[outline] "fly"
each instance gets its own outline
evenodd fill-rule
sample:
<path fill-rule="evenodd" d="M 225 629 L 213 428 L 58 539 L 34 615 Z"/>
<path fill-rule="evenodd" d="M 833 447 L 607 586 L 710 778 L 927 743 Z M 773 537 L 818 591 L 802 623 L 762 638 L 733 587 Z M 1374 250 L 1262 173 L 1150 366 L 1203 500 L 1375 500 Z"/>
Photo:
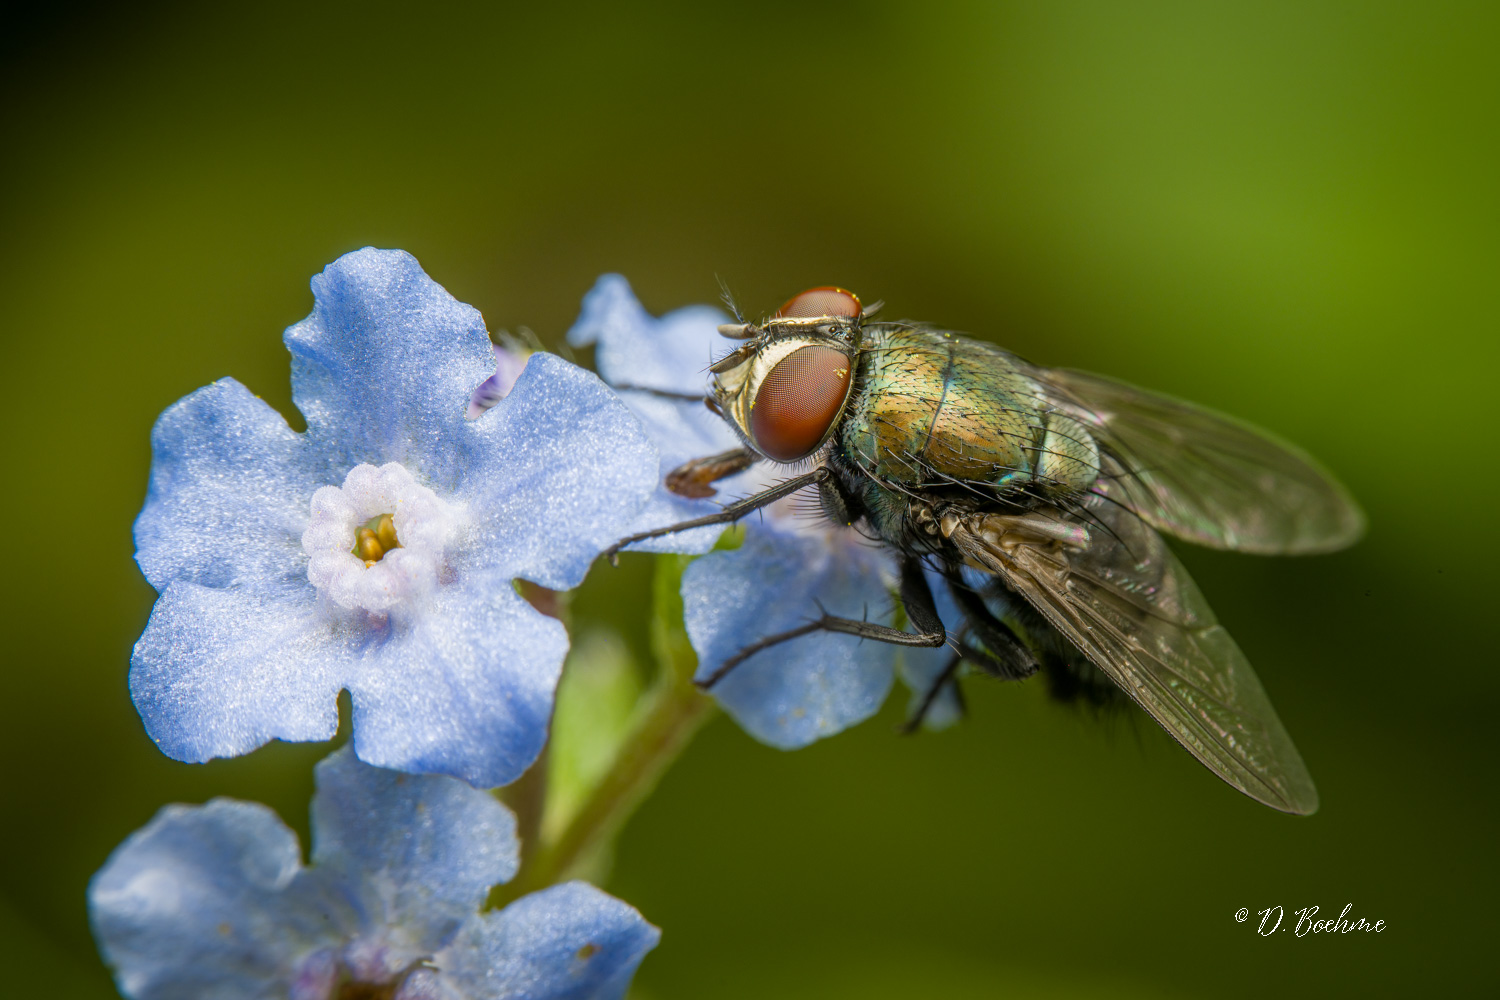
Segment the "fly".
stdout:
<path fill-rule="evenodd" d="M 740 437 L 742 448 L 686 463 L 667 476 L 668 489 L 687 497 L 712 496 L 714 482 L 764 460 L 806 470 L 714 514 L 621 539 L 608 554 L 637 541 L 700 526 L 729 523 L 808 486 L 816 488 L 822 513 L 839 524 L 853 525 L 893 550 L 899 566 L 899 594 L 911 631 L 826 614 L 796 629 L 766 636 L 727 659 L 701 682 L 706 689 L 760 650 L 821 630 L 917 648 L 953 645 L 954 656 L 926 693 L 914 725 L 964 661 L 1001 678 L 1022 679 L 1043 670 L 1057 690 L 1079 692 L 1105 680 L 1138 704 L 1204 765 L 1240 791 L 1279 810 L 1305 814 L 1317 809 L 1318 795 L 1306 767 L 1246 659 L 1158 532 L 1217 549 L 1285 555 L 1327 552 L 1351 545 L 1363 532 L 1364 518 L 1346 490 L 1302 450 L 1231 418 L 1108 378 L 1073 370 L 1041 368 L 998 348 L 922 323 L 873 321 L 875 310 L 844 289 L 820 286 L 796 296 L 765 322 L 722 325 L 719 333 L 742 343 L 713 366 L 709 404 Z M 951 636 L 939 617 L 926 569 L 939 575 L 965 619 Z"/>

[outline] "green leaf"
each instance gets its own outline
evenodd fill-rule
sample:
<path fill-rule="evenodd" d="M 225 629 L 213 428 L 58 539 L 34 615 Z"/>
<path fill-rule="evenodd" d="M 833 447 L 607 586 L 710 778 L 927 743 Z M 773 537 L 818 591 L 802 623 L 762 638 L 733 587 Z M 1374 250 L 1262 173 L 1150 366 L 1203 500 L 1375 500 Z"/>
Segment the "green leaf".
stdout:
<path fill-rule="evenodd" d="M 690 685 L 697 665 L 697 656 L 691 645 L 684 626 L 684 609 L 681 594 L 681 581 L 684 570 L 694 557 L 679 555 L 662 555 L 657 557 L 653 585 L 653 614 L 651 626 L 652 651 L 663 671 L 669 671 L 671 675 L 658 678 L 658 682 L 669 686 Z"/>

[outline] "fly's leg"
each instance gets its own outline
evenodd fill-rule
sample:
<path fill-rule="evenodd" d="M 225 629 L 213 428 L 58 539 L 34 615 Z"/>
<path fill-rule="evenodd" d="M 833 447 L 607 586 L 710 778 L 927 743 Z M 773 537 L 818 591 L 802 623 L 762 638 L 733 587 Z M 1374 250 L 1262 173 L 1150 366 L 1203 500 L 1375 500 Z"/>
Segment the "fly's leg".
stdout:
<path fill-rule="evenodd" d="M 825 615 L 822 619 L 807 624 L 791 630 L 766 637 L 742 649 L 727 660 L 708 677 L 695 683 L 700 689 L 709 690 L 740 663 L 757 653 L 778 644 L 823 630 L 823 621 L 829 617 Z"/>
<path fill-rule="evenodd" d="M 987 655 L 968 658 L 987 672 L 1003 680 L 1018 680 L 1028 678 L 1039 670 L 1040 664 L 1030 650 L 1009 627 L 995 616 L 976 592 L 949 578 L 949 589 L 964 615 L 969 628 L 982 644 Z"/>
<path fill-rule="evenodd" d="M 665 390 L 625 383 L 611 385 L 615 391 L 628 391 L 639 392 L 664 398 L 688 402 L 704 402 L 707 397 L 701 393 L 688 393 Z"/>
<path fill-rule="evenodd" d="M 905 559 L 901 568 L 901 600 L 913 625 L 921 631 L 913 633 L 865 621 L 834 616 L 826 614 L 800 627 L 766 637 L 742 649 L 728 659 L 706 678 L 696 682 L 701 689 L 710 689 L 741 663 L 758 652 L 787 641 L 820 631 L 846 634 L 896 645 L 912 647 L 938 647 L 946 642 L 946 632 L 939 617 L 920 562 L 915 559 Z"/>
<path fill-rule="evenodd" d="M 709 410 L 717 416 L 724 416 L 721 409 L 714 396 L 697 393 L 688 393 L 665 390 L 625 383 L 611 385 L 615 391 L 627 391 L 638 392 L 676 401 L 689 402 L 701 402 Z"/>
<path fill-rule="evenodd" d="M 622 539 L 605 549 L 603 555 L 608 558 L 611 564 L 616 564 L 619 550 L 636 542 L 703 526 L 732 523 L 752 512 L 764 507 L 809 485 L 821 483 L 831 477 L 832 473 L 826 468 L 820 467 L 809 472 L 784 481 L 766 490 L 728 505 L 717 513 L 693 519 L 669 526 L 635 534 Z"/>
<path fill-rule="evenodd" d="M 960 663 L 967 662 L 975 664 L 987 673 L 996 676 L 1006 676 L 1006 666 L 984 649 L 978 648 L 960 640 L 954 644 L 954 651 L 951 658 L 940 673 L 925 691 L 921 702 L 911 715 L 898 729 L 904 736 L 917 732 L 945 685 L 951 685 L 963 709 L 962 691 L 958 684 L 955 676 Z"/>
<path fill-rule="evenodd" d="M 945 633 L 912 633 L 866 621 L 826 615 L 795 629 L 769 636 L 744 648 L 728 659 L 708 677 L 695 683 L 704 690 L 710 689 L 741 663 L 758 652 L 790 640 L 821 631 L 853 635 L 858 637 L 902 646 L 917 647 L 935 647 L 943 645 L 947 639 Z"/>
<path fill-rule="evenodd" d="M 711 483 L 742 471 L 759 460 L 759 456 L 744 447 L 701 458 L 690 460 L 668 473 L 665 479 L 665 486 L 671 492 L 680 496 L 697 499 L 712 497 L 717 491 Z"/>
<path fill-rule="evenodd" d="M 955 679 L 956 670 L 965 658 L 964 652 L 954 651 L 943 669 L 926 690 L 918 707 L 900 727 L 898 731 L 905 735 L 913 734 L 918 730 L 943 688 L 953 682 L 955 691 L 958 690 Z"/>
<path fill-rule="evenodd" d="M 921 703 L 899 730 L 907 735 L 917 731 L 945 685 L 953 683 L 955 692 L 959 691 L 955 678 L 959 665 L 966 661 L 974 664 L 987 673 L 1002 679 L 1023 679 L 1040 669 L 1037 660 L 1011 629 L 997 618 L 975 592 L 949 578 L 950 591 L 964 613 L 968 629 L 977 635 L 983 644 L 983 649 L 962 641 L 955 644 L 955 652 L 942 671 L 924 693 Z"/>

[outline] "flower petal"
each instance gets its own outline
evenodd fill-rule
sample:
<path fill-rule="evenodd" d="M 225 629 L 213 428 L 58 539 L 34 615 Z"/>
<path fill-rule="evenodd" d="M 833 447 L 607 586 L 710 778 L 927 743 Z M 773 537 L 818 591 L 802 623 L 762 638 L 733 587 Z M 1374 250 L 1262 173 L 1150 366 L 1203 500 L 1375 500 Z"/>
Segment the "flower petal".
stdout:
<path fill-rule="evenodd" d="M 469 466 L 460 496 L 468 500 L 476 520 L 476 537 L 487 558 L 510 574 L 559 590 L 579 585 L 596 554 L 623 535 L 655 484 L 658 458 L 637 420 L 598 377 L 551 354 L 533 354 L 511 392 L 491 410 L 467 426 L 475 436 L 464 453 Z"/>
<path fill-rule="evenodd" d="M 495 373 L 473 391 L 465 419 L 474 420 L 491 408 L 508 394 L 526 364 L 529 353 L 509 349 L 498 344 L 493 344 L 495 359 Z"/>
<path fill-rule="evenodd" d="M 603 275 L 585 298 L 580 316 L 567 336 L 575 346 L 597 344 L 596 367 L 607 382 L 620 388 L 621 397 L 639 418 L 660 455 L 656 487 L 650 500 L 624 534 L 634 534 L 714 513 L 720 508 L 713 500 L 692 500 L 672 493 L 663 486 L 666 475 L 688 460 L 706 457 L 737 447 L 741 443 L 726 423 L 700 403 L 623 388 L 633 386 L 673 393 L 706 394 L 709 386 L 708 364 L 731 349 L 716 327 L 729 318 L 711 307 L 689 307 L 655 319 L 636 300 L 627 281 L 619 275 Z M 631 551 L 698 553 L 709 551 L 725 528 L 713 526 L 632 544 Z M 749 492 L 749 473 L 722 480 L 716 486 L 725 498 Z"/>
<path fill-rule="evenodd" d="M 607 382 L 618 387 L 650 388 L 668 392 L 700 394 L 707 392 L 710 365 L 733 347 L 717 331 L 717 326 L 730 320 L 721 310 L 706 306 L 689 306 L 654 319 L 639 303 L 625 278 L 615 273 L 602 276 L 584 299 L 579 317 L 567 334 L 568 343 L 577 346 L 596 345 L 595 368 Z"/>
<path fill-rule="evenodd" d="M 481 915 L 467 923 L 449 947 L 434 957 L 445 981 L 467 1000 L 616 1000 L 622 999 L 641 960 L 659 941 L 660 931 L 645 921 L 634 908 L 582 882 L 568 882 L 522 897 L 502 910 Z"/>
<path fill-rule="evenodd" d="M 448 774 L 486 788 L 513 782 L 536 758 L 546 740 L 554 694 L 569 641 L 561 623 L 538 613 L 515 593 L 508 575 L 474 575 L 463 584 L 440 588 L 422 615 L 395 628 L 387 642 L 369 647 L 362 662 L 344 677 L 353 701 L 354 743 L 359 757 L 370 764 L 411 772 Z"/>
<path fill-rule="evenodd" d="M 161 595 L 131 661 L 130 690 L 149 734 L 170 757 L 193 762 L 246 753 L 273 739 L 300 741 L 331 739 L 337 729 L 337 691 L 347 686 L 353 697 L 356 747 L 363 760 L 400 770 L 450 774 L 485 788 L 511 782 L 535 759 L 546 738 L 553 696 L 568 642 L 564 628 L 517 597 L 508 574 L 475 570 L 462 582 L 438 588 L 419 614 L 382 624 L 362 612 L 342 613 L 321 604 L 306 582 L 269 594 L 174 584 Z"/>
<path fill-rule="evenodd" d="M 804 625 L 818 617 L 820 606 L 832 615 L 890 622 L 889 567 L 883 551 L 859 545 L 848 531 L 797 533 L 751 524 L 741 549 L 709 554 L 689 565 L 682 578 L 686 628 L 700 661 L 696 679 L 704 680 L 732 655 L 762 638 Z M 787 750 L 838 732 L 876 713 L 893 682 L 894 646 L 840 634 L 813 633 L 764 650 L 745 660 L 714 686 L 712 693 L 746 730 L 763 742 Z"/>
<path fill-rule="evenodd" d="M 90 918 L 105 958 L 114 968 L 120 991 L 135 1000 L 192 1000 L 210 996 L 220 1000 L 255 1000 L 272 995 L 276 984 L 290 982 L 297 957 L 334 940 L 337 929 L 314 921 L 288 907 L 283 893 L 302 868 L 297 836 L 263 805 L 216 799 L 201 807 L 167 806 L 119 847 L 89 885 Z"/>
<path fill-rule="evenodd" d="M 317 764 L 317 790 L 312 803 L 313 860 L 317 877 L 331 887 L 341 887 L 338 897 L 357 902 L 366 928 L 398 927 L 415 954 L 431 954 L 482 904 L 490 887 L 513 878 L 520 860 L 514 815 L 490 795 L 453 777 L 403 774 L 361 763 L 347 746 Z"/>
<path fill-rule="evenodd" d="M 317 306 L 308 318 L 286 330 L 284 341 L 292 354 L 293 400 L 308 422 L 308 438 L 340 468 L 397 461 L 426 478 L 436 488 L 454 483 L 463 472 L 465 417 L 474 390 L 495 372 L 495 355 L 479 311 L 456 300 L 423 272 L 414 258 L 402 251 L 367 248 L 342 256 L 311 281 Z"/>
<path fill-rule="evenodd" d="M 302 435 L 293 432 L 279 414 L 235 380 L 226 378 L 190 394 L 163 412 L 152 432 L 153 461 L 146 503 L 134 527 L 138 562 L 149 582 L 160 592 L 176 579 L 217 587 L 275 585 L 306 571 L 300 536 L 307 522 L 311 495 L 324 480 L 324 468 Z"/>
<path fill-rule="evenodd" d="M 191 763 L 246 753 L 275 738 L 298 741 L 331 739 L 337 728 L 336 698 L 349 647 L 361 641 L 358 632 L 319 612 L 315 590 L 304 580 L 266 593 L 239 588 L 223 590 L 180 581 L 167 588 L 157 601 L 146 630 L 134 648 L 129 682 L 132 697 L 150 736 L 168 756 Z"/>

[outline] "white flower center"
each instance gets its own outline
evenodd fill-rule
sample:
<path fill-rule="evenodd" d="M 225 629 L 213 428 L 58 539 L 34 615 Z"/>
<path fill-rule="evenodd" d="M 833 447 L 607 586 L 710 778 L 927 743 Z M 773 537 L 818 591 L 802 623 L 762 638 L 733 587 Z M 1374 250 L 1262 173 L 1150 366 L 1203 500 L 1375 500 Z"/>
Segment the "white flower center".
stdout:
<path fill-rule="evenodd" d="M 329 485 L 316 490 L 311 500 L 311 520 L 301 539 L 309 558 L 308 578 L 321 593 L 344 608 L 383 612 L 422 595 L 438 582 L 444 566 L 444 551 L 463 525 L 463 508 L 442 501 L 433 491 L 418 483 L 402 465 L 392 462 L 380 467 L 362 463 L 349 471 L 341 488 Z"/>

